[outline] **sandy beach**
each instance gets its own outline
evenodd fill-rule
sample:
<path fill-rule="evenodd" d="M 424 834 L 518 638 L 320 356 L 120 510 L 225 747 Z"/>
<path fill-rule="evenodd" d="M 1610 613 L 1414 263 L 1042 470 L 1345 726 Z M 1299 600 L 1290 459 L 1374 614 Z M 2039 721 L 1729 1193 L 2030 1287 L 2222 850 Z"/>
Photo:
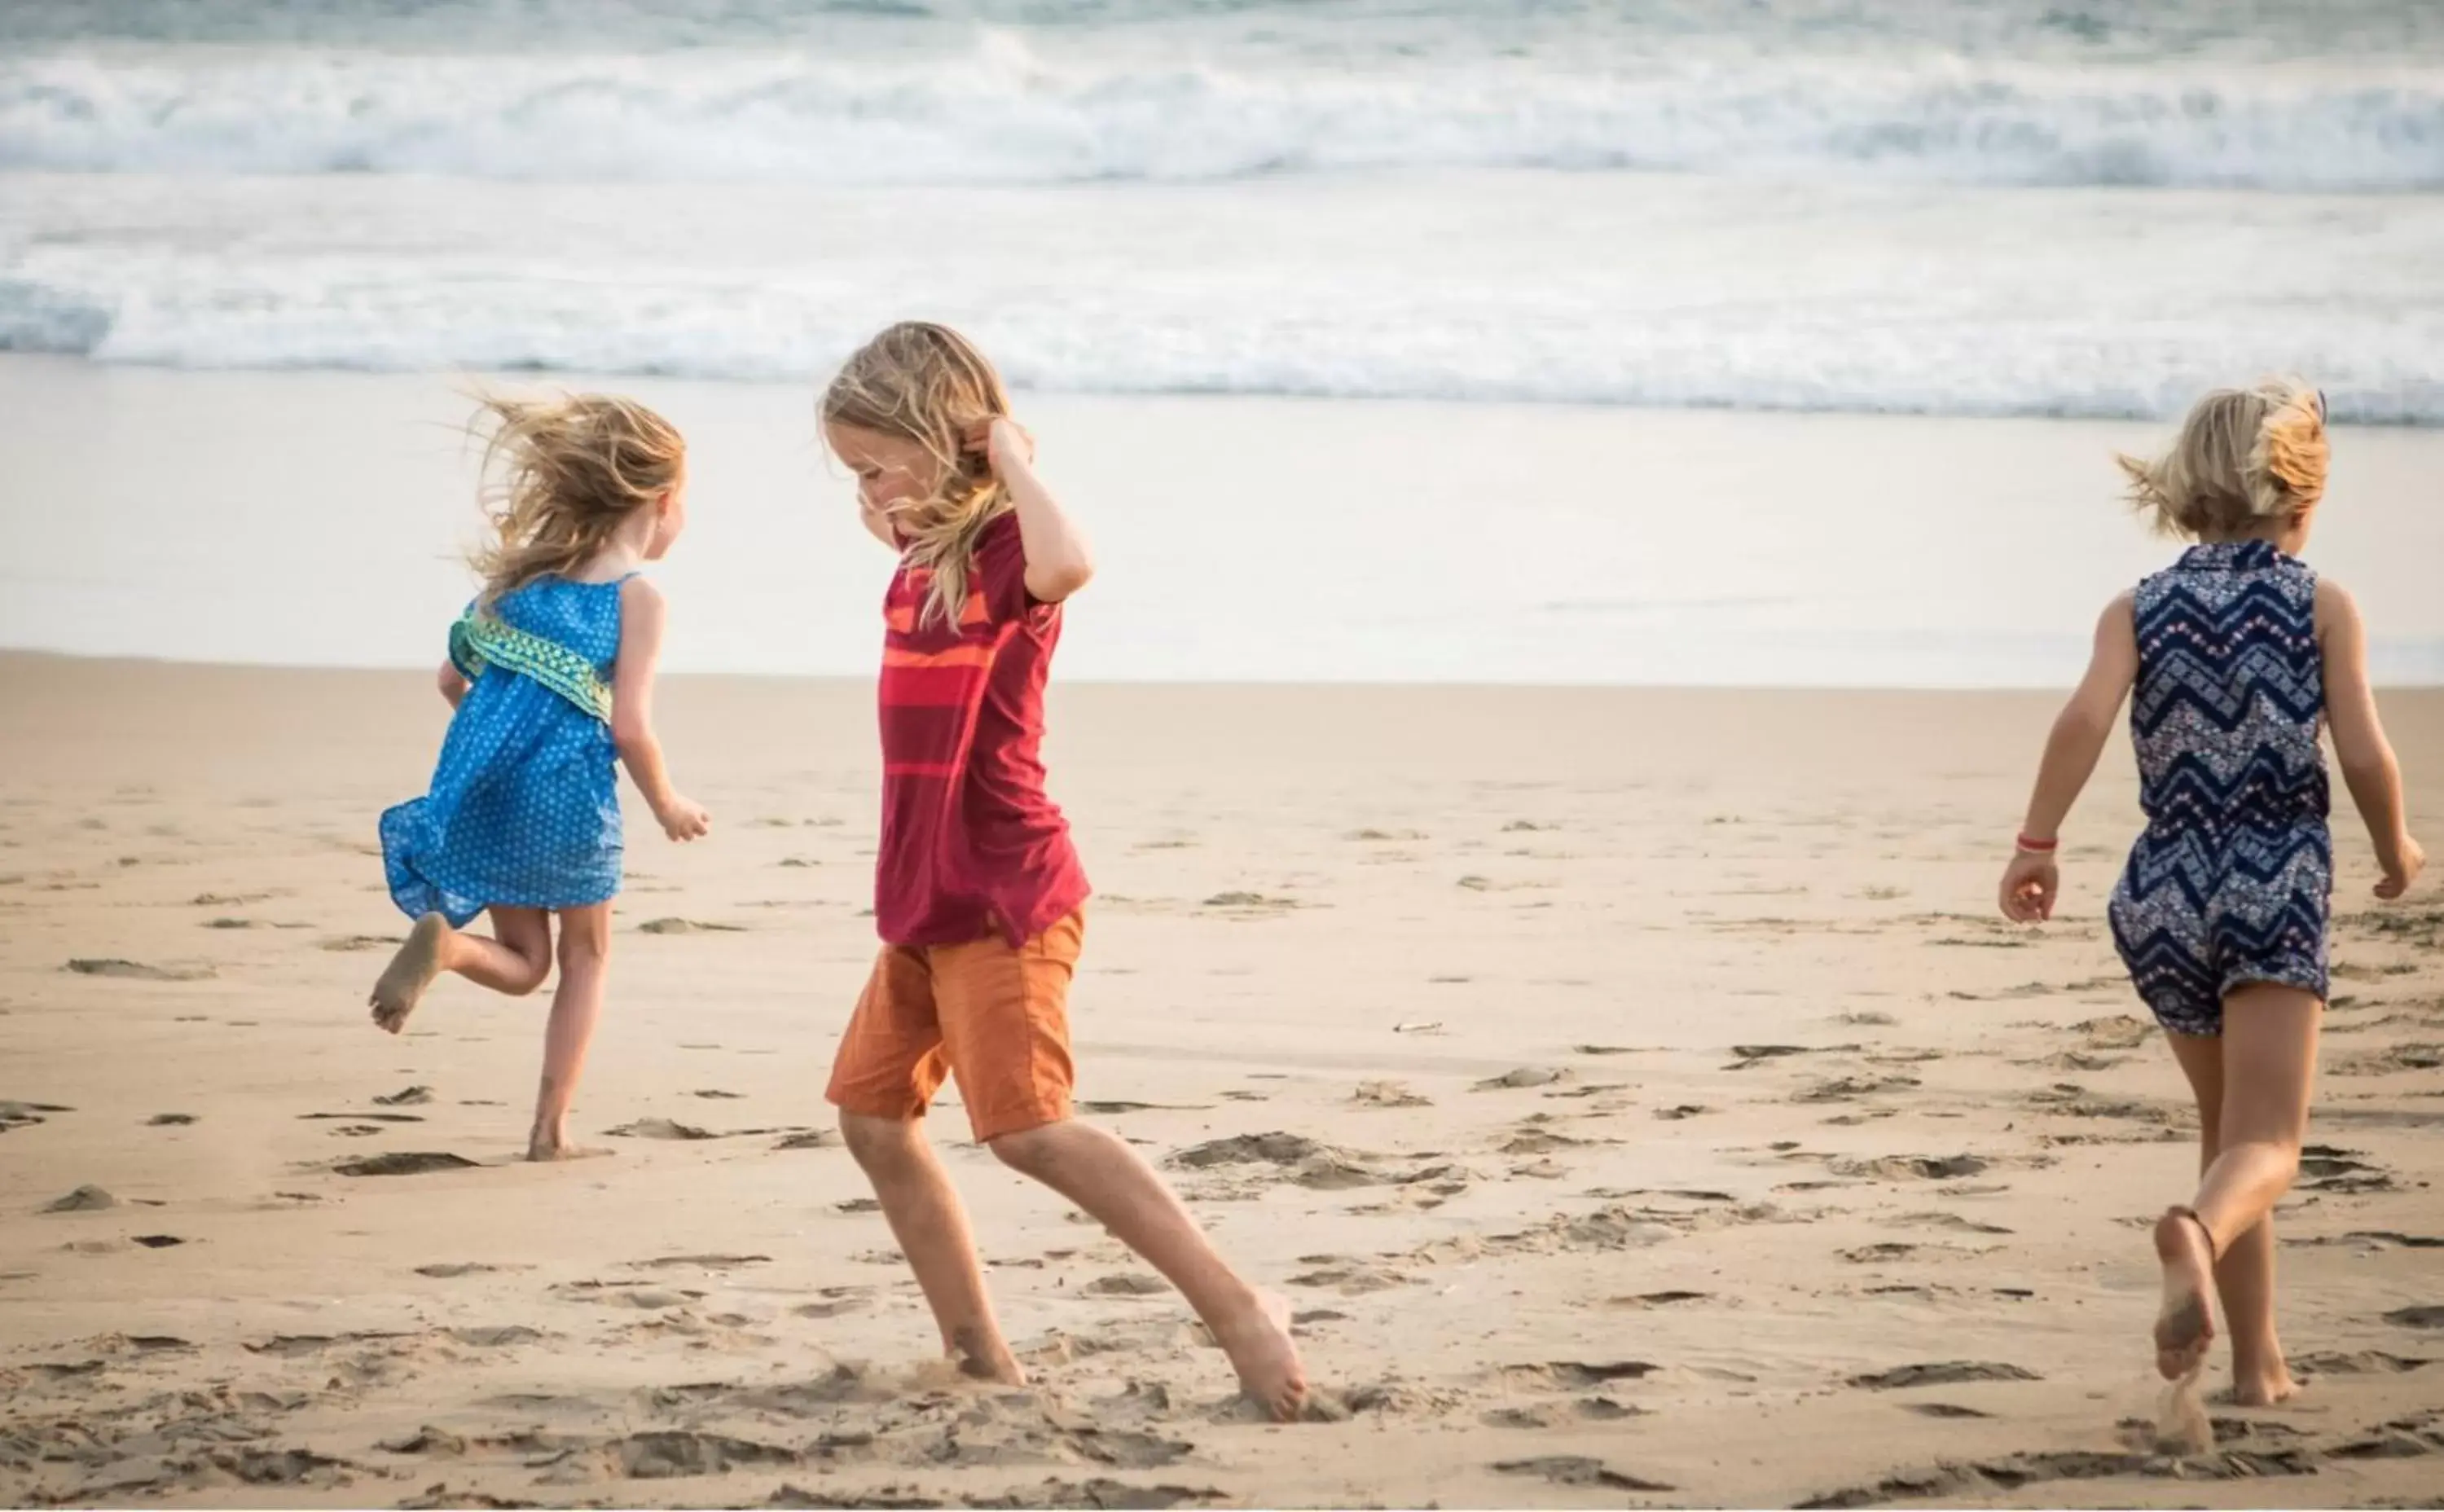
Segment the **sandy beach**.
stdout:
<path fill-rule="evenodd" d="M 1036 1387 L 1001 1392 L 954 1381 L 819 1092 L 865 962 L 875 801 L 869 687 L 852 682 L 676 677 L 663 714 L 675 769 L 717 816 L 710 842 L 676 851 L 635 824 L 610 1003 L 576 1122 L 610 1157 L 545 1170 L 517 1164 L 544 1009 L 445 983 L 400 1041 L 365 1023 L 362 993 L 403 925 L 380 890 L 373 816 L 422 784 L 445 711 L 422 674 L 185 667 L 9 654 L 0 673 L 0 1502 L 259 1505 L 1558 1504 L 2433 1505 L 2444 1437 L 2444 922 L 2434 890 L 2377 913 L 2365 839 L 2339 815 L 2338 973 L 2310 1159 L 2282 1212 L 2286 1337 L 2309 1389 L 2288 1411 L 2216 1409 L 2217 1450 L 2180 1462 L 2143 1447 L 2154 1280 L 2142 1223 L 2181 1191 L 2194 1154 L 2178 1079 L 2116 968 L 2099 913 L 2135 818 L 2130 757 L 2118 745 L 2068 833 L 2066 917 L 2032 935 L 1992 919 L 1990 890 L 2052 701 L 2037 694 L 1058 686 L 1051 761 L 1100 893 L 1074 1006 L 1087 1107 L 1163 1166 L 1233 1256 L 1293 1299 L 1326 1422 L 1250 1423 L 1181 1304 L 1107 1239 L 968 1144 L 955 1108 L 935 1119 Z M 2444 812 L 2444 693 L 2385 694 L 2416 815 Z"/>

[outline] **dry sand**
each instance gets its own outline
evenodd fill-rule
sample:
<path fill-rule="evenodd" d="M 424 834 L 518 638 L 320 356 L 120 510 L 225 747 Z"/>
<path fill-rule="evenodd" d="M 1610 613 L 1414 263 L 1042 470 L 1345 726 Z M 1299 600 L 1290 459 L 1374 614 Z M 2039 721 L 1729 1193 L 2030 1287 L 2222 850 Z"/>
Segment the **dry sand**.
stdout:
<path fill-rule="evenodd" d="M 974 1209 L 1005 1321 L 1040 1380 L 1023 1392 L 958 1383 L 933 1361 L 931 1327 L 819 1097 L 824 1067 L 873 946 L 865 908 L 876 808 L 868 687 L 677 678 L 664 700 L 676 771 L 718 819 L 712 840 L 680 852 L 636 825 L 611 998 L 576 1124 L 613 1156 L 552 1169 L 518 1165 L 544 1009 L 444 983 L 399 1041 L 368 1025 L 362 994 L 400 931 L 370 844 L 376 811 L 421 786 L 444 714 L 421 675 L 181 668 L 8 655 L 0 676 L 0 1501 L 270 1504 L 1526 1503 L 2432 1504 L 2444 1472 L 2444 917 L 2435 890 L 2379 913 L 2364 839 L 2345 821 L 2327 1074 L 2302 1186 L 2283 1207 L 2287 1336 L 2309 1389 L 2290 1411 L 2216 1410 L 2216 1452 L 2181 1462 L 2129 1447 L 2125 1421 L 2150 1419 L 2148 1217 L 2185 1190 L 2192 1120 L 2174 1070 L 2118 972 L 2098 915 L 2135 816 L 2128 757 L 2118 749 L 2071 829 L 2066 918 L 2033 935 L 1993 920 L 1990 891 L 2051 704 L 2027 695 L 1077 687 L 1056 693 L 1054 773 L 1102 891 L 1074 1006 L 1087 1107 L 1166 1167 L 1231 1255 L 1292 1296 L 1330 1422 L 1249 1423 L 1181 1305 L 1108 1239 L 970 1146 L 954 1108 L 935 1125 Z M 2386 695 L 2418 814 L 2444 814 L 2444 693 Z"/>

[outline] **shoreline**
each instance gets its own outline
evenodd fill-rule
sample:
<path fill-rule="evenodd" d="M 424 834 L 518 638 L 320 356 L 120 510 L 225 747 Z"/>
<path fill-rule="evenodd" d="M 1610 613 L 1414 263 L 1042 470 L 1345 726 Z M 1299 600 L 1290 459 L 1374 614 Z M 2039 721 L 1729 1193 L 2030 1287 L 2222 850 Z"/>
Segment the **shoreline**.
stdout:
<path fill-rule="evenodd" d="M 1964 688 L 2064 688 L 2079 676 L 2098 608 L 2169 556 L 2116 498 L 2111 452 L 2161 444 L 2163 428 L 2128 424 L 1254 398 L 1131 399 L 1041 396 L 1024 401 L 1055 483 L 1096 541 L 1103 573 L 1067 622 L 1056 680 L 1094 683 Z M 456 559 L 477 524 L 463 405 L 442 377 L 178 372 L 0 356 L 0 457 L 18 549 L 0 568 L 0 644 L 97 655 L 177 655 L 196 662 L 429 666 L 472 587 Z M 696 507 L 687 540 L 657 572 L 674 606 L 670 671 L 869 676 L 887 559 L 855 525 L 846 480 L 820 453 L 807 386 L 624 383 L 690 435 Z M 2353 588 L 2373 629 L 2374 673 L 2387 686 L 2444 686 L 2444 602 L 2430 591 L 2428 562 L 2444 560 L 2444 517 L 2425 507 L 2427 481 L 2444 468 L 2444 432 L 2352 431 L 2338 443 L 2333 498 L 2309 557 Z"/>

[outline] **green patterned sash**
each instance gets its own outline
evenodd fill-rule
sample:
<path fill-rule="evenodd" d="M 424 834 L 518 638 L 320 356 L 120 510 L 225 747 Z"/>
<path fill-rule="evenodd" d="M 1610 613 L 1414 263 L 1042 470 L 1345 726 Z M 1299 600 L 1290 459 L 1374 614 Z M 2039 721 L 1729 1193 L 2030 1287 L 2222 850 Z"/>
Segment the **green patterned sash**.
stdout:
<path fill-rule="evenodd" d="M 472 682 L 491 665 L 529 678 L 565 698 L 582 711 L 609 724 L 612 717 L 613 691 L 583 655 L 565 646 L 472 609 L 451 629 L 449 650 L 452 660 Z"/>

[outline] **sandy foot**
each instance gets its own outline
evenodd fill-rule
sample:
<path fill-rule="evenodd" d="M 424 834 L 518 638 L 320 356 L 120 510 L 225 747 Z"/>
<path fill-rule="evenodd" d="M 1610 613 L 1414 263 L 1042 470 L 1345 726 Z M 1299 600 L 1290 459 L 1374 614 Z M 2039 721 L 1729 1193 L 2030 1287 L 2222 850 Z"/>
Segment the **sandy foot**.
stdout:
<path fill-rule="evenodd" d="M 1217 1341 L 1231 1358 L 1244 1393 L 1279 1422 L 1297 1421 L 1309 1392 L 1301 1358 L 1291 1337 L 1291 1307 L 1286 1299 L 1271 1292 L 1258 1292 L 1254 1311 L 1227 1329 L 1215 1330 Z"/>
<path fill-rule="evenodd" d="M 399 1033 L 428 987 L 441 970 L 441 951 L 451 932 L 448 923 L 439 913 L 427 913 L 417 920 L 407 938 L 378 981 L 368 1000 L 376 1025 L 393 1034 Z"/>

